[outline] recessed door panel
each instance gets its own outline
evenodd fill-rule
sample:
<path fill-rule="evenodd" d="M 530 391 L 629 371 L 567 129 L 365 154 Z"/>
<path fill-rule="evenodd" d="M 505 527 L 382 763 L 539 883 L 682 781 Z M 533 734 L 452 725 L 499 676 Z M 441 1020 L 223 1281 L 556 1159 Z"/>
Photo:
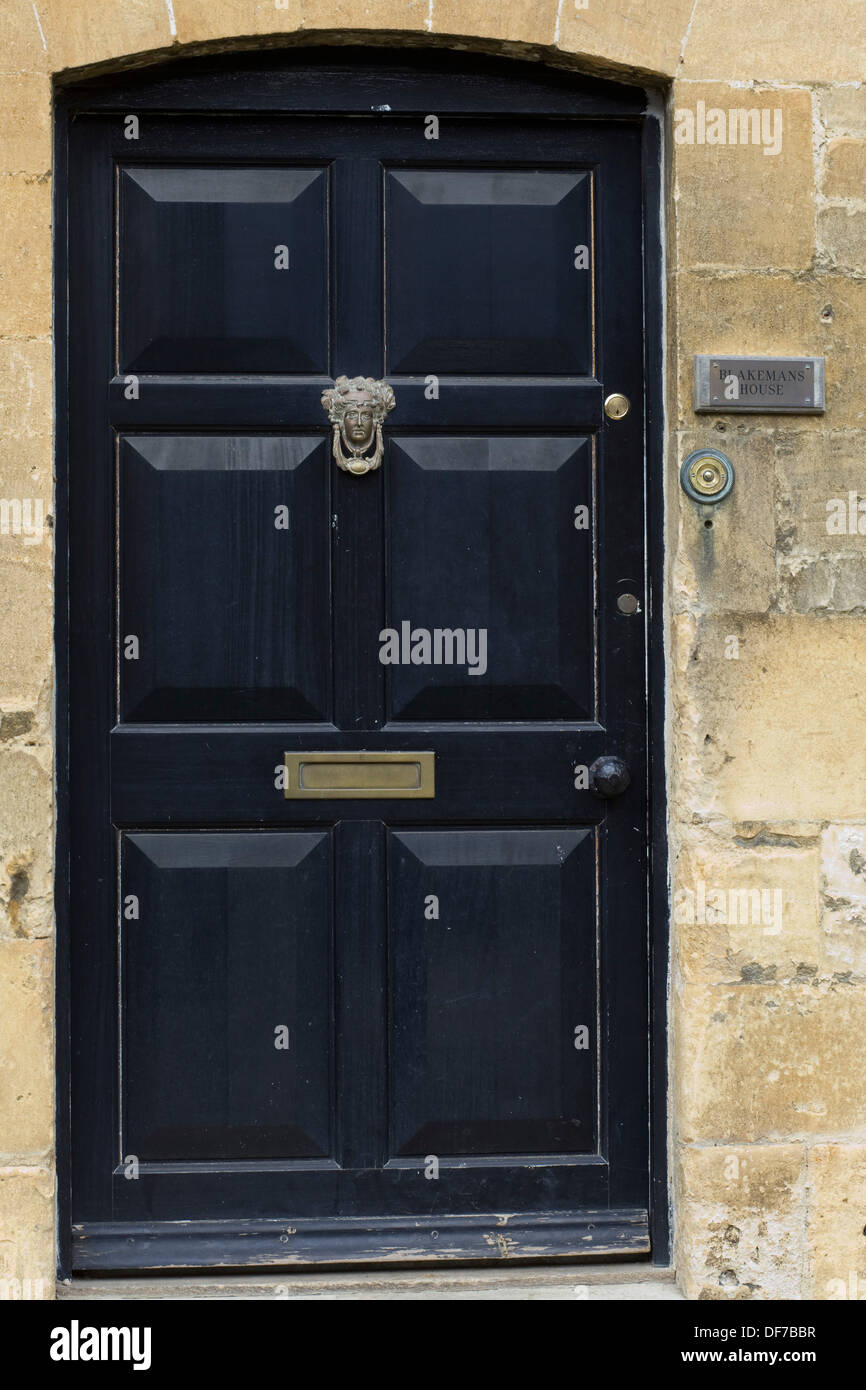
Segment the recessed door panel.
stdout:
<path fill-rule="evenodd" d="M 393 832 L 389 844 L 389 899 L 393 1041 L 391 1071 L 393 1154 L 446 1156 L 592 1152 L 596 1145 L 596 938 L 594 837 L 590 831 L 562 828 Z"/>
<path fill-rule="evenodd" d="M 484 168 L 391 169 L 387 179 L 386 271 L 387 275 L 388 371 L 396 373 L 583 375 L 592 371 L 591 310 L 592 304 L 590 198 L 591 177 L 586 170 Z"/>
<path fill-rule="evenodd" d="M 119 599 L 120 607 L 119 680 L 122 718 L 142 722 L 257 719 L 320 720 L 327 717 L 330 697 L 330 644 L 320 641 L 329 624 L 330 545 L 327 451 L 319 440 L 282 436 L 128 436 L 121 441 L 119 460 Z"/>
<path fill-rule="evenodd" d="M 121 921 L 124 1002 L 122 1039 L 123 1153 L 145 1163 L 327 1156 L 331 1147 L 331 853 L 328 833 L 232 834 L 134 833 L 123 837 Z"/>
<path fill-rule="evenodd" d="M 589 439 L 478 436 L 396 437 L 391 442 L 388 478 L 390 568 L 388 594 L 388 626 L 398 640 L 381 646 L 387 665 L 389 716 L 397 720 L 585 720 L 593 718 L 595 670 L 593 580 L 593 449 Z"/>
<path fill-rule="evenodd" d="M 321 169 L 146 166 L 126 166 L 120 171 L 119 316 L 119 355 L 121 371 L 149 373 L 291 373 L 327 370 L 328 308 L 327 172 Z"/>

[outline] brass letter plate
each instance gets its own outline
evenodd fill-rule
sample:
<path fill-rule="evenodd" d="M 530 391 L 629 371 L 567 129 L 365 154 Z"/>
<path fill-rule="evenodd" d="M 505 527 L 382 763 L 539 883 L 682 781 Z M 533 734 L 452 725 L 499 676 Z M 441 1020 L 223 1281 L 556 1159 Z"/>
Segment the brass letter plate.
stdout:
<path fill-rule="evenodd" d="M 308 798 L 329 799 L 435 798 L 435 754 L 431 752 L 314 752 L 284 754 L 287 773 L 286 799 Z"/>

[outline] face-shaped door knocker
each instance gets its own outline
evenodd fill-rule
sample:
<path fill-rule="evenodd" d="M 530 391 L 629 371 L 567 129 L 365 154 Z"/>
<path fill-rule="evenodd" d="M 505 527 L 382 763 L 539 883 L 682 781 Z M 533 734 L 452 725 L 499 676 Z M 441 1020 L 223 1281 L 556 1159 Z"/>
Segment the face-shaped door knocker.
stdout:
<path fill-rule="evenodd" d="M 326 390 L 322 396 L 322 404 L 333 426 L 333 456 L 338 466 L 344 471 L 358 475 L 379 469 L 383 455 L 382 425 L 387 414 L 395 405 L 394 391 L 386 382 L 360 377 L 349 379 L 344 375 L 336 379 L 334 388 Z M 373 455 L 363 456 L 375 443 Z"/>

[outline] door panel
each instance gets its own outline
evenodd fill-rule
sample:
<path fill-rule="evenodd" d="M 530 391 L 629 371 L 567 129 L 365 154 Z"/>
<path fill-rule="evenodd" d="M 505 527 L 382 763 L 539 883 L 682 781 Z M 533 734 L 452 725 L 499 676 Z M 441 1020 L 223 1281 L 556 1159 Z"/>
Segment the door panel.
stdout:
<path fill-rule="evenodd" d="M 122 372 L 293 372 L 326 370 L 328 354 L 328 283 L 327 172 L 321 169 L 141 166 L 120 169 L 119 359 Z"/>
<path fill-rule="evenodd" d="M 646 1253 L 649 1189 L 646 646 L 644 490 L 642 106 L 622 95 L 618 109 L 553 76 L 551 104 L 491 77 L 436 89 L 454 105 L 438 142 L 424 138 L 430 83 L 409 67 L 382 104 L 362 74 L 337 66 L 311 86 L 301 61 L 265 87 L 157 85 L 134 148 L 123 133 L 131 93 L 77 110 L 69 129 L 69 518 L 71 1078 L 73 1264 L 84 1269 L 394 1258 L 499 1258 L 495 1213 L 514 1213 L 508 1254 Z M 436 769 L 433 798 L 286 797 L 286 754 L 426 754 Z M 381 470 L 359 478 L 338 470 L 321 395 L 340 375 L 387 378 L 395 394 Z M 605 752 L 628 762 L 632 783 L 616 802 L 594 794 L 588 769 Z M 601 403 L 611 389 L 629 395 L 630 415 L 608 422 Z M 616 607 L 624 590 L 639 596 L 635 616 Z"/>
<path fill-rule="evenodd" d="M 330 571 L 329 478 L 327 450 L 320 441 L 295 437 L 125 436 L 120 443 L 119 508 L 119 582 L 120 622 L 118 662 L 122 719 L 138 722 L 272 719 L 323 720 L 329 717 L 331 690 L 331 645 L 321 638 L 330 625 Z"/>
<path fill-rule="evenodd" d="M 411 657 L 411 664 L 388 667 L 390 720 L 592 720 L 594 713 L 594 563 L 592 530 L 574 528 L 577 506 L 593 516 L 593 447 L 588 439 L 513 437 L 393 436 L 389 461 L 387 530 L 391 558 L 387 621 Z M 428 631 L 439 664 L 419 665 Z M 457 623 L 473 638 L 449 637 Z"/>
<path fill-rule="evenodd" d="M 591 371 L 591 276 L 575 273 L 575 249 L 591 238 L 589 211 L 591 176 L 586 170 L 439 169 L 391 170 L 387 176 L 386 262 L 388 318 L 388 370 L 395 373 L 586 375 Z"/>
<path fill-rule="evenodd" d="M 593 1152 L 596 1140 L 596 1053 L 587 1036 L 597 1037 L 595 986 L 595 839 L 587 829 L 393 831 L 390 837 L 389 897 L 393 1027 L 391 1092 L 393 1150 L 396 1155 L 461 1155 Z M 586 1028 L 587 1037 L 576 1037 L 575 1028 Z"/>
<path fill-rule="evenodd" d="M 291 834 L 139 834 L 124 836 L 121 851 L 123 1014 L 121 1056 L 124 1092 L 122 1152 L 146 1163 L 319 1157 L 331 1153 L 331 982 L 332 978 L 331 851 L 327 832 Z"/>

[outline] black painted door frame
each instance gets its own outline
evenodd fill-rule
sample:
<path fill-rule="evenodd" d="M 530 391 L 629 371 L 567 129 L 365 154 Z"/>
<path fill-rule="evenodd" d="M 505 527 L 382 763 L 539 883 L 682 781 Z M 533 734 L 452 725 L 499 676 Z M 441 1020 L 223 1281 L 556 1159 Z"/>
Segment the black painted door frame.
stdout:
<path fill-rule="evenodd" d="M 112 754 L 88 722 L 106 714 L 105 698 L 76 663 L 75 616 L 86 590 L 113 565 L 113 537 L 97 524 L 89 534 L 101 547 L 68 566 L 87 510 L 75 488 L 74 451 L 100 435 L 82 429 L 82 416 L 105 410 L 105 381 L 85 381 L 70 328 L 80 334 L 84 319 L 66 292 L 74 267 L 67 263 L 70 207 L 87 205 L 87 165 L 70 161 L 70 127 L 107 129 L 106 115 L 118 122 L 106 145 L 116 163 L 129 151 L 117 134 L 127 113 L 236 113 L 264 133 L 271 114 L 294 113 L 298 129 L 334 112 L 388 111 L 399 147 L 398 124 L 436 112 L 440 120 L 518 118 L 543 125 L 578 118 L 603 141 L 629 130 L 637 152 L 635 193 L 643 209 L 643 322 L 629 326 L 642 337 L 644 474 L 635 504 L 645 518 L 647 671 L 649 773 L 646 788 L 648 967 L 639 1024 L 651 1034 L 645 1103 L 650 1179 L 646 1204 L 653 1260 L 668 1262 L 668 1205 L 665 1127 L 667 942 L 663 734 L 662 559 L 662 404 L 660 184 L 660 130 L 643 91 L 525 65 L 453 55 L 297 50 L 175 65 L 58 91 L 56 130 L 57 550 L 58 797 L 57 890 L 58 1153 L 61 1271 L 228 1264 L 374 1260 L 383 1242 L 409 1259 L 444 1257 L 429 1239 L 432 1226 L 441 1228 L 451 1258 L 614 1253 L 647 1258 L 634 1200 L 618 1201 L 603 1182 L 587 1194 L 576 1216 L 555 1200 L 547 1220 L 550 1236 L 539 1243 L 538 1222 L 513 1220 L 504 1249 L 490 1239 L 489 1217 L 464 1200 L 461 1215 L 425 1220 L 412 1216 L 380 1216 L 350 1236 L 341 1222 L 309 1224 L 309 1241 L 284 1251 L 275 1222 L 260 1219 L 198 1222 L 194 1248 L 132 1204 L 119 1222 L 80 1221 L 73 1254 L 72 1152 L 77 1126 L 116 1127 L 116 1100 L 72 1090 L 73 1071 L 87 1060 L 98 1070 L 112 1028 L 81 1028 L 86 999 L 113 990 L 117 964 L 108 951 L 92 970 L 75 932 L 88 889 L 76 879 L 76 821 L 86 803 L 75 751 L 84 730 L 96 754 L 86 776 L 107 785 L 111 756 L 118 782 L 134 789 L 116 822 L 122 828 L 159 830 L 156 804 L 135 796 L 150 756 L 147 740 L 118 729 Z M 189 823 L 208 825 L 204 791 L 214 772 L 207 762 L 207 733 L 184 733 L 200 811 Z M 256 422 L 272 432 L 285 422 L 285 399 L 264 381 L 255 398 Z M 122 379 L 109 387 L 112 429 L 104 432 L 106 450 L 114 447 L 113 432 L 141 428 L 141 413 L 125 412 Z M 233 419 L 232 389 L 219 382 L 196 408 L 212 428 Z M 145 422 L 156 433 L 176 422 L 177 403 L 166 380 Z M 263 728 L 230 755 L 230 776 L 244 782 L 250 747 L 259 746 L 266 759 L 274 736 Z M 596 432 L 611 428 L 601 416 L 601 397 L 622 382 L 589 379 L 584 389 Z M 375 845 L 354 832 L 350 816 L 342 830 L 348 855 L 375 855 Z M 437 747 L 444 759 L 462 757 L 461 734 L 441 730 Z M 412 389 L 412 425 L 425 426 L 423 381 Z M 528 751 L 538 767 L 554 773 L 541 735 Z M 315 804 L 293 817 L 290 824 L 314 827 L 324 814 Z M 419 817 L 410 809 L 388 818 L 410 834 Z M 95 227 L 94 257 L 103 254 L 113 228 Z M 450 818 L 471 820 L 471 803 L 457 798 Z M 599 1141 L 615 1145 L 616 1124 L 606 1117 Z M 323 747 L 321 734 L 306 734 L 294 746 Z M 418 735 L 406 734 L 389 746 L 418 747 Z M 612 750 L 600 730 L 592 756 Z M 542 815 L 562 825 L 570 814 L 547 809 Z M 207 1186 L 208 1174 L 201 1166 L 189 1180 Z M 336 739 L 334 747 L 357 747 L 351 735 Z M 240 825 L 262 824 L 254 810 Z M 101 881 L 94 899 L 114 889 Z M 167 122 L 164 154 L 173 137 Z M 362 294 L 350 308 L 364 311 Z M 466 395 L 467 422 L 474 405 Z M 109 308 L 96 303 L 96 318 Z"/>

